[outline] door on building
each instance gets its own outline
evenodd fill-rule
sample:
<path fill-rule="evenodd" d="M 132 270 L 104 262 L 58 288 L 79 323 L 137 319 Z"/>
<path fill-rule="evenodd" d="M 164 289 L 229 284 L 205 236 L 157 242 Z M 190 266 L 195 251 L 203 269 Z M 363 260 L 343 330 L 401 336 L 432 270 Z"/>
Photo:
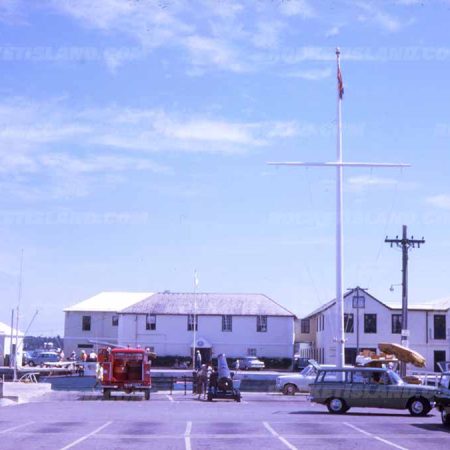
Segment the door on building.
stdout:
<path fill-rule="evenodd" d="M 438 363 L 446 361 L 446 351 L 444 350 L 435 350 L 434 353 L 434 371 L 436 372 L 440 372 L 441 370 Z"/>
<path fill-rule="evenodd" d="M 205 364 L 209 364 L 211 361 L 211 348 L 200 348 L 196 349 L 199 350 L 201 355 L 202 363 Z"/>
<path fill-rule="evenodd" d="M 357 349 L 355 348 L 345 348 L 345 364 L 348 365 L 355 365 L 357 353 Z"/>

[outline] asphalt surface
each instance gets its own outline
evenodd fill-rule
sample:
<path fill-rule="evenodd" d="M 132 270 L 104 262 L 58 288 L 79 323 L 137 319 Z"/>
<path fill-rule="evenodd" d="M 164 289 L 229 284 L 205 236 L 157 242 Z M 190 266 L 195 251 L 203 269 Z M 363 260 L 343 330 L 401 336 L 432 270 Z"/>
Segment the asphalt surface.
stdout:
<path fill-rule="evenodd" d="M 110 401 L 104 401 L 96 394 L 56 392 L 32 403 L 0 408 L 0 446 L 1 450 L 42 449 L 48 450 L 59 449 L 178 449 L 182 450 L 211 449 L 255 449 L 260 446 L 266 449 L 408 449 L 450 449 L 450 429 L 442 426 L 438 412 L 434 410 L 426 417 L 412 418 L 407 411 L 399 411 L 375 409 L 353 409 L 344 415 L 330 415 L 324 406 L 309 403 L 304 396 L 287 397 L 277 394 L 244 394 L 242 404 L 231 401 L 218 401 L 211 403 L 178 393 L 171 395 L 161 393 L 153 394 L 151 400 L 117 398 Z"/>

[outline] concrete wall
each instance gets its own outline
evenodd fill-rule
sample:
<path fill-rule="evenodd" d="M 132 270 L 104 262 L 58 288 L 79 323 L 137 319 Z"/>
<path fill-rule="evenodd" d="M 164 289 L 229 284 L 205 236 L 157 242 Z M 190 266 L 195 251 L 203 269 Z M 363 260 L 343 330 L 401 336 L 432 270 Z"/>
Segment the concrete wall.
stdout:
<path fill-rule="evenodd" d="M 230 357 L 238 357 L 247 355 L 249 348 L 255 348 L 257 356 L 266 357 L 292 357 L 294 337 L 294 319 L 290 317 L 268 317 L 268 332 L 256 332 L 256 316 L 233 316 L 232 332 L 222 332 L 222 316 L 198 316 L 198 322 L 197 340 L 202 339 L 212 344 L 213 356 L 223 352 Z M 169 355 L 190 356 L 193 339 L 193 332 L 187 330 L 187 315 L 158 315 L 156 319 L 156 330 L 146 330 L 146 315 L 121 314 L 119 324 L 119 344 L 134 346 L 138 344 L 144 347 L 153 347 L 155 352 L 162 356 Z"/>

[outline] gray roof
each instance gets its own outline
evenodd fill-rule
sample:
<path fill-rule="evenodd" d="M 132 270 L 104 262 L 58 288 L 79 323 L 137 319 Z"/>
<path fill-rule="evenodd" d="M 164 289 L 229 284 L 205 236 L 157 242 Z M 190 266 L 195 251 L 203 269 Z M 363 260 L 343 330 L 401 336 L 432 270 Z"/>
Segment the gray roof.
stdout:
<path fill-rule="evenodd" d="M 262 315 L 273 316 L 296 317 L 293 313 L 280 305 L 270 298 L 263 294 L 238 294 L 216 293 L 168 293 L 164 292 L 155 294 L 122 310 L 121 313 L 171 315 L 185 315 L 194 313 L 194 300 L 196 305 L 195 309 L 195 313 L 199 315 Z"/>
<path fill-rule="evenodd" d="M 408 310 L 422 311 L 445 311 L 450 309 L 450 299 L 446 298 L 446 299 L 437 300 L 432 302 L 421 304 L 408 304 Z M 333 299 L 312 312 L 303 318 L 307 319 L 310 318 L 325 311 L 331 307 L 335 305 L 336 301 L 337 300 Z M 363 294 L 369 297 L 391 310 L 401 310 L 401 304 L 397 303 L 396 304 L 388 303 L 383 302 L 378 299 L 366 291 Z M 362 288 L 357 287 L 345 293 L 344 298 L 345 299 L 351 295 L 353 295 L 355 291 Z"/>

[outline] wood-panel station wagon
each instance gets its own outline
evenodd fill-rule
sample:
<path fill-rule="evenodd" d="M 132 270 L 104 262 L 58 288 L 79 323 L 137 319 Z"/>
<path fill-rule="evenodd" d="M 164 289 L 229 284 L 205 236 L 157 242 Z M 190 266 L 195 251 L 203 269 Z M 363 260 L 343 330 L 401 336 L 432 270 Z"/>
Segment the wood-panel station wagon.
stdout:
<path fill-rule="evenodd" d="M 331 413 L 337 414 L 346 412 L 352 407 L 366 407 L 400 409 L 408 409 L 412 416 L 424 416 L 431 410 L 436 391 L 435 387 L 407 384 L 392 370 L 380 368 L 349 368 L 347 369 L 319 369 L 315 382 L 310 385 L 311 401 L 326 405 Z"/>

